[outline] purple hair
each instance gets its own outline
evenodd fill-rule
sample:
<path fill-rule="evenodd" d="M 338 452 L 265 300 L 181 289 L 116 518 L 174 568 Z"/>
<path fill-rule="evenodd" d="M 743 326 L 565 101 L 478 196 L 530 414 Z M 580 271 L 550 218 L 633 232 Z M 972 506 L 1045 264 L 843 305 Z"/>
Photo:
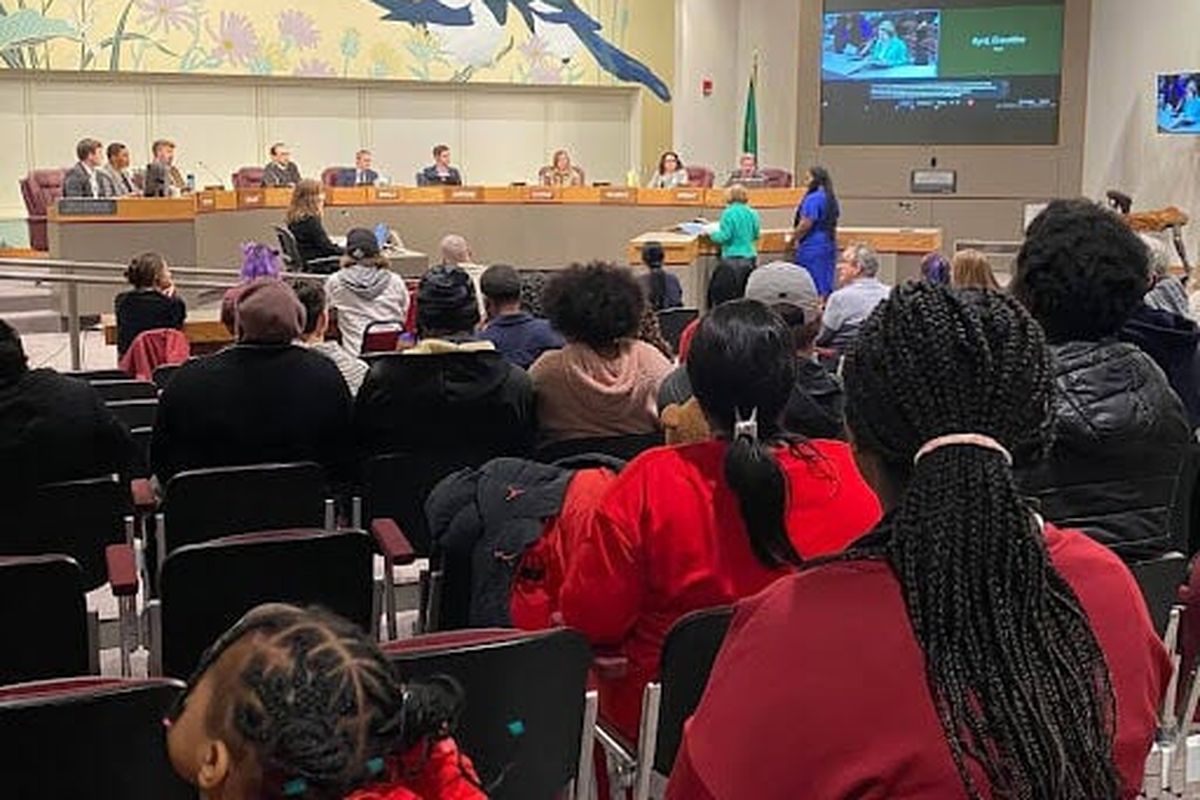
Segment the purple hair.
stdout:
<path fill-rule="evenodd" d="M 246 242 L 241 245 L 242 257 L 241 277 L 243 282 L 248 282 L 258 278 L 267 277 L 273 278 L 278 276 L 282 270 L 282 265 L 279 252 L 265 244 L 257 242 Z"/>
<path fill-rule="evenodd" d="M 923 281 L 937 285 L 947 285 L 950 281 L 951 265 L 949 260 L 939 252 L 931 252 L 922 258 L 920 268 Z"/>

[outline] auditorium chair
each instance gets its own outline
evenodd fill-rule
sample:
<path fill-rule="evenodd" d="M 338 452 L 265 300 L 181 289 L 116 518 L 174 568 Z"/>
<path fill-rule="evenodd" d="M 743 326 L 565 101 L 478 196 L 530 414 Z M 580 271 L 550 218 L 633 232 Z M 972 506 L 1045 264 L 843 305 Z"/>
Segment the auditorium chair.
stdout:
<path fill-rule="evenodd" d="M 337 185 L 336 183 L 338 175 L 347 170 L 353 172 L 355 167 L 327 167 L 322 171 L 320 179 L 322 184 L 327 187 L 333 187 Z"/>
<path fill-rule="evenodd" d="M 341 263 L 341 256 L 328 256 L 310 260 L 306 260 L 301 253 L 294 235 L 288 227 L 281 225 L 273 225 L 280 247 L 283 260 L 289 271 L 320 274 L 330 274 L 337 271 Z"/>
<path fill-rule="evenodd" d="M 170 380 L 183 364 L 167 364 L 156 368 L 152 376 L 152 381 L 160 392 L 165 389 Z"/>
<path fill-rule="evenodd" d="M 233 189 L 254 188 L 263 188 L 263 183 L 264 167 L 256 166 L 244 166 L 233 173 L 231 177 Z"/>
<path fill-rule="evenodd" d="M 134 380 L 127 377 L 119 380 L 93 380 L 89 382 L 105 403 L 119 401 L 156 399 L 158 395 L 158 389 L 152 382 Z"/>
<path fill-rule="evenodd" d="M 0 625 L 6 644 L 0 651 L 0 685 L 57 677 L 93 674 L 99 673 L 97 620 L 87 612 L 82 569 L 74 559 L 64 555 L 52 554 L 35 556 L 0 556 Z"/>
<path fill-rule="evenodd" d="M 534 460 L 549 464 L 586 455 L 604 455 L 626 462 L 631 460 L 646 450 L 663 445 L 665 441 L 661 430 L 646 434 L 633 434 L 605 437 L 589 437 L 564 440 L 544 445 L 535 452 Z"/>
<path fill-rule="evenodd" d="M 27 221 L 31 249 L 48 252 L 47 214 L 50 207 L 56 204 L 63 194 L 63 186 L 66 169 L 41 169 L 30 171 L 25 178 L 20 179 L 19 183 L 22 196 L 28 214 Z"/>
<path fill-rule="evenodd" d="M 602 721 L 597 726 L 597 739 L 616 765 L 616 785 L 630 791 L 632 800 L 662 798 L 682 740 L 684 724 L 698 707 L 714 663 L 732 619 L 732 607 L 720 607 L 691 613 L 678 620 L 668 633 L 662 650 L 658 679 L 647 684 L 644 689 L 638 742 L 629 742 Z M 622 659 L 601 659 L 596 660 L 599 674 L 619 676 L 626 665 Z"/>
<path fill-rule="evenodd" d="M 2 795 L 11 798 L 118 798 L 122 800 L 194 800 L 197 792 L 176 776 L 168 760 L 163 720 L 184 690 L 184 683 L 172 680 L 139 680 L 87 677 L 45 681 L 0 687 L 0 731 L 7 732 L 0 753 L 0 773 L 3 777 Z"/>
<path fill-rule="evenodd" d="M 1180 590 L 1187 577 L 1187 560 L 1183 553 L 1177 552 L 1169 552 L 1155 558 L 1130 564 L 1129 568 L 1139 586 L 1156 629 L 1161 635 L 1165 629 L 1172 607 L 1178 603 Z"/>
<path fill-rule="evenodd" d="M 656 314 L 663 337 L 670 345 L 673 351 L 678 353 L 681 338 L 684 330 L 699 317 L 699 309 L 689 307 L 681 307 L 659 310 Z"/>
<path fill-rule="evenodd" d="M 378 632 L 378 616 L 373 570 L 374 548 L 371 538 L 362 531 L 302 529 L 257 532 L 224 537 L 177 548 L 166 557 L 159 574 L 159 596 L 147 604 L 149 662 L 151 673 L 186 679 L 191 674 L 205 649 L 249 610 L 263 603 L 276 602 L 325 608 L 360 626 L 365 631 Z"/>
<path fill-rule="evenodd" d="M 689 186 L 699 188 L 712 188 L 715 180 L 715 173 L 711 168 L 704 166 L 697 166 L 694 165 L 685 167 L 688 175 Z"/>
<path fill-rule="evenodd" d="M 770 188 L 792 188 L 794 183 L 794 178 L 793 173 L 785 169 L 772 167 L 763 167 L 761 171 L 765 179 L 765 187 Z"/>
<path fill-rule="evenodd" d="M 74 371 L 62 373 L 66 376 L 83 380 L 90 382 L 101 381 L 128 380 L 129 376 L 121 369 L 100 369 L 96 370 Z"/>
<path fill-rule="evenodd" d="M 395 352 L 398 348 L 402 336 L 405 332 L 405 322 L 400 320 L 376 320 L 370 322 L 365 326 L 362 339 L 361 354 L 365 355 L 379 353 Z"/>
<path fill-rule="evenodd" d="M 493 800 L 551 800 L 562 796 L 584 800 L 591 796 L 593 747 L 597 702 L 596 692 L 587 690 L 587 675 L 592 654 L 581 634 L 567 629 L 534 632 L 488 629 L 428 635 L 386 645 L 384 650 L 406 680 L 444 674 L 455 678 L 465 691 L 465 709 L 454 735 L 462 750 L 472 758 L 485 787 L 498 780 L 500 784 L 488 793 Z"/>
<path fill-rule="evenodd" d="M 106 402 L 106 407 L 129 429 L 153 427 L 156 417 L 158 402 L 157 398 L 147 399 L 125 400 Z"/>

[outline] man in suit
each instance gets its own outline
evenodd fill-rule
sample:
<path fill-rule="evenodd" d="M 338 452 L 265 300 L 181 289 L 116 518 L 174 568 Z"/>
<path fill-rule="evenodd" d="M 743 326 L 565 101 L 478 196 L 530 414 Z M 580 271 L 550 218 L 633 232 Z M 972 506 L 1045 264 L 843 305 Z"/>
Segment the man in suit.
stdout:
<path fill-rule="evenodd" d="M 128 149 L 123 143 L 113 142 L 106 148 L 108 162 L 100 171 L 100 178 L 110 184 L 113 196 L 121 197 L 136 194 L 138 190 L 129 171 L 130 157 Z"/>
<path fill-rule="evenodd" d="M 161 166 L 161 170 L 167 178 L 167 184 L 174 194 L 182 193 L 186 188 L 186 182 L 183 176 L 173 162 L 176 148 L 176 144 L 172 140 L 163 139 L 154 141 L 152 147 L 153 163 Z M 147 181 L 147 190 L 150 190 L 149 181 Z M 147 172 L 151 172 L 148 167 Z"/>
<path fill-rule="evenodd" d="M 78 143 L 76 149 L 78 161 L 64 176 L 63 196 L 67 198 L 91 198 L 110 197 L 114 194 L 112 184 L 101 177 L 100 168 L 103 162 L 103 147 L 100 141 L 86 137 Z"/>
<path fill-rule="evenodd" d="M 335 185 L 341 187 L 366 186 L 375 185 L 379 178 L 378 173 L 372 169 L 373 156 L 370 150 L 362 149 L 355 154 L 355 168 L 341 170 L 335 177 Z"/>
<path fill-rule="evenodd" d="M 293 187 L 300 182 L 301 177 L 298 165 L 291 161 L 291 153 L 286 144 L 281 142 L 271 145 L 270 152 L 271 161 L 266 165 L 263 175 L 263 187 Z"/>
<path fill-rule="evenodd" d="M 423 169 L 418 175 L 418 185 L 423 186 L 437 185 L 460 186 L 464 183 L 460 172 L 450 164 L 451 156 L 450 149 L 447 145 L 441 144 L 433 147 L 434 164 Z"/>

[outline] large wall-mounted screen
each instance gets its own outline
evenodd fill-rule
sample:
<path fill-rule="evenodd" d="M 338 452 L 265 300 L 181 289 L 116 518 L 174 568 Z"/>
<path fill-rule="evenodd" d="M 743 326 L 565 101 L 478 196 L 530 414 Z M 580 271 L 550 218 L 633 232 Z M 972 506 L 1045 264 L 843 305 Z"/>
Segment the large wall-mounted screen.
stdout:
<path fill-rule="evenodd" d="M 1019 4 L 993 0 L 825 0 L 821 48 L 822 93 L 821 143 L 825 145 L 907 145 L 940 144 L 1053 145 L 1058 141 L 1063 25 L 1063 0 L 1025 0 Z"/>

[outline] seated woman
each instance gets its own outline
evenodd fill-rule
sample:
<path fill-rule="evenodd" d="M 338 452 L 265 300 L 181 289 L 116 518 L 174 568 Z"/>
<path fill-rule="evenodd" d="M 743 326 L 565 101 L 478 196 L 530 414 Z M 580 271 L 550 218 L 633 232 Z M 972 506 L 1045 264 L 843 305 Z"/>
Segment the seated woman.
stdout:
<path fill-rule="evenodd" d="M 629 270 L 598 262 L 586 266 L 576 265 L 549 280 L 542 300 L 552 326 L 568 341 L 565 347 L 542 354 L 529 370 L 537 397 L 539 424 L 544 444 L 571 439 L 654 433 L 658 428 L 656 395 L 661 381 L 671 370 L 671 362 L 650 344 L 636 339 L 645 305 L 641 289 Z"/>
<path fill-rule="evenodd" d="M 614 648 L 629 659 L 627 676 L 601 686 L 601 714 L 627 736 L 635 739 L 643 685 L 655 677 L 663 641 L 670 627 L 687 612 L 729 603 L 760 591 L 805 560 L 839 551 L 879 521 L 879 503 L 858 473 L 847 444 L 823 441 L 808 442 L 782 434 L 779 421 L 796 379 L 792 335 L 783 321 L 762 303 L 743 299 L 721 306 L 703 318 L 687 364 L 695 392 L 718 438 L 689 446 L 653 449 L 632 462 L 619 476 L 590 519 L 586 535 L 570 558 L 560 600 L 564 622 L 584 633 L 597 648 Z"/>
<path fill-rule="evenodd" d="M 354 357 L 361 355 L 363 338 L 367 325 L 373 321 L 404 323 L 407 317 L 410 300 L 408 289 L 402 277 L 390 269 L 390 262 L 382 253 L 374 232 L 364 229 L 353 229 L 347 235 L 347 253 L 341 269 L 328 277 L 325 286 L 330 305 L 337 310 L 338 329 L 342 338 L 342 346 Z"/>
<path fill-rule="evenodd" d="M 689 186 L 690 180 L 688 172 L 681 162 L 678 154 L 672 151 L 667 151 L 661 156 L 657 171 L 650 181 L 649 188 L 660 188 L 669 189 Z"/>
<path fill-rule="evenodd" d="M 1136 583 L 1117 557 L 1085 535 L 1045 524 L 1018 489 L 1010 465 L 1033 455 L 1048 439 L 1052 372 L 1042 330 L 1016 302 L 1000 294 L 913 283 L 896 289 L 865 324 L 846 365 L 847 415 L 855 457 L 888 511 L 881 524 L 840 557 L 818 561 L 740 605 L 710 677 L 704 698 L 686 731 L 666 796 L 672 800 L 724 800 L 752 795 L 758 800 L 869 797 L 905 798 L 1016 797 L 1080 800 L 1136 797 L 1156 728 L 1156 711 L 1171 668 Z"/>
<path fill-rule="evenodd" d="M 123 357 L 135 338 L 141 333 L 150 330 L 168 328 L 182 329 L 186 316 L 186 307 L 184 301 L 176 295 L 170 270 L 163 256 L 155 252 L 146 252 L 135 257 L 126 270 L 125 277 L 134 289 L 119 294 L 114 301 L 117 330 L 118 358 Z"/>
<path fill-rule="evenodd" d="M 573 166 L 569 153 L 565 150 L 559 150 L 554 153 L 551 165 L 542 168 L 539 173 L 539 178 L 542 185 L 549 186 L 581 186 L 585 183 L 582 171 L 577 167 Z"/>
<path fill-rule="evenodd" d="M 678 276 L 664 269 L 665 254 L 662 244 L 658 242 L 646 242 L 642 248 L 642 259 L 649 272 L 638 277 L 645 293 L 650 309 L 655 312 L 667 309 L 683 307 L 683 297 L 682 286 Z"/>
<path fill-rule="evenodd" d="M 301 258 L 305 261 L 308 271 L 321 272 L 333 272 L 334 268 L 319 269 L 312 263 L 320 259 L 328 259 L 343 255 L 345 251 L 332 241 L 327 234 L 322 221 L 325 201 L 324 187 L 319 181 L 306 179 L 299 182 L 294 188 L 291 203 L 286 215 L 286 223 L 289 230 L 295 238 Z"/>

